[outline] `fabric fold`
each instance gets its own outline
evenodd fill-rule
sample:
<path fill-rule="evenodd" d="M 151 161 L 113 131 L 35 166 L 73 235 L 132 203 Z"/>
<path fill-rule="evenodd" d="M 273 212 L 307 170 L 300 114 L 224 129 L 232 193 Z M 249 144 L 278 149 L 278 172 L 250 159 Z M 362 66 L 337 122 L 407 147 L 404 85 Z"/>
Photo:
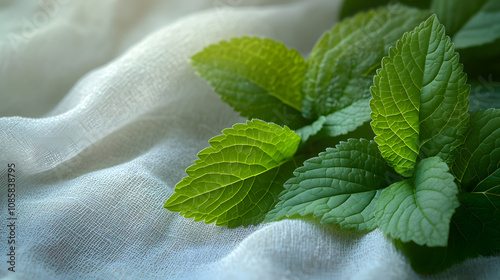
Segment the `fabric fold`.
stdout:
<path fill-rule="evenodd" d="M 189 57 L 208 45 L 237 36 L 261 36 L 280 41 L 306 56 L 318 38 L 337 21 L 341 0 L 287 1 L 181 1 L 103 1 L 51 0 L 43 4 L 9 3 L 8 28 L 0 29 L 0 41 L 4 51 L 0 53 L 0 96 L 4 102 L 0 105 L 0 178 L 6 178 L 7 163 L 16 164 L 17 263 L 15 275 L 7 270 L 7 263 L 3 260 L 0 275 L 4 279 L 246 279 L 377 279 L 419 279 L 401 253 L 378 231 L 362 236 L 304 221 L 286 221 L 234 229 L 196 222 L 164 209 L 163 205 L 196 157 L 197 152 L 206 147 L 210 138 L 236 123 L 245 121 L 211 89 L 209 85 L 195 74 L 189 64 Z M 462 276 L 483 279 L 500 275 L 498 257 L 474 259 L 430 279 L 455 279 Z M 23 36 L 24 18 L 32 22 L 35 15 L 49 4 L 58 6 L 20 48 L 12 50 L 8 34 Z M 7 242 L 1 241 L 0 252 L 8 252 Z M 7 228 L 2 226 L 0 236 L 7 236 Z M 1 185 L 5 194 L 5 179 Z"/>

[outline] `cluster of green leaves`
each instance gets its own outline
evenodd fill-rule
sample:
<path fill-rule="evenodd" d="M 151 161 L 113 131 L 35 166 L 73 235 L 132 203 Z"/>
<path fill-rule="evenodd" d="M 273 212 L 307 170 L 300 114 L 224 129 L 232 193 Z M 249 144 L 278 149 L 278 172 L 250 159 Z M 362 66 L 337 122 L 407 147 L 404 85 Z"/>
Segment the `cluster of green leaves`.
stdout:
<path fill-rule="evenodd" d="M 472 79 L 469 84 L 456 49 L 471 53 L 480 49 L 490 51 L 499 41 L 500 33 L 482 30 L 500 24 L 500 1 L 420 1 L 420 7 L 390 5 L 360 13 L 347 3 L 342 10 L 343 15 L 356 14 L 339 22 L 318 41 L 306 61 L 298 52 L 272 40 L 253 37 L 236 38 L 209 46 L 192 57 L 192 65 L 198 74 L 209 82 L 224 101 L 250 120 L 227 129 L 209 141 L 210 146 L 198 154 L 199 159 L 186 170 L 187 176 L 175 186 L 175 192 L 165 204 L 166 208 L 198 221 L 231 227 L 245 226 L 291 218 L 309 217 L 321 223 L 333 224 L 345 229 L 366 232 L 379 228 L 407 255 L 416 271 L 426 273 L 438 271 L 471 257 L 500 253 L 500 109 L 491 108 L 500 105 L 500 87 L 498 83 Z M 373 1 L 372 5 L 381 5 L 388 1 Z M 498 51 L 486 57 L 494 61 Z M 477 72 L 473 63 L 467 65 Z"/>

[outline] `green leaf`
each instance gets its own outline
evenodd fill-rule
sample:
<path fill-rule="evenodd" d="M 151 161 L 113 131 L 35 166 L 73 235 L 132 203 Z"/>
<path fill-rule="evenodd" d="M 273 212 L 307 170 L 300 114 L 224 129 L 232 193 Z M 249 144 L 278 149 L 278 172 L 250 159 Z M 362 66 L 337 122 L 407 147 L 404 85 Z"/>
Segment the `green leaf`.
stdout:
<path fill-rule="evenodd" d="M 371 119 L 370 114 L 369 99 L 361 99 L 342 109 L 327 116 L 322 116 L 312 124 L 301 128 L 295 131 L 301 136 L 303 142 L 307 141 L 308 138 L 315 135 L 320 134 L 324 137 L 334 137 L 347 134 L 349 132 L 353 131 Z"/>
<path fill-rule="evenodd" d="M 484 80 L 480 82 L 471 82 L 471 90 L 469 98 L 470 100 L 470 111 L 474 112 L 478 110 L 484 110 L 492 108 L 500 109 L 500 83 L 496 82 L 488 82 Z"/>
<path fill-rule="evenodd" d="M 452 221 L 457 228 L 455 235 L 462 240 L 461 248 L 465 251 L 464 247 L 469 247 L 470 255 L 474 256 L 478 254 L 483 255 L 491 255 L 500 252 L 500 171 L 497 170 L 493 177 L 489 177 L 490 181 L 489 184 L 484 184 L 482 188 L 478 188 L 473 192 L 460 194 L 460 201 L 461 207 L 457 208 L 457 212 Z"/>
<path fill-rule="evenodd" d="M 344 19 L 346 17 L 354 15 L 359 12 L 369 10 L 381 6 L 387 5 L 394 2 L 416 7 L 423 9 L 429 8 L 431 0 L 401 0 L 397 1 L 391 0 L 372 0 L 368 1 L 364 0 L 344 0 L 342 6 L 340 13 L 340 19 Z"/>
<path fill-rule="evenodd" d="M 460 53 L 460 59 L 469 77 L 473 77 L 489 75 L 500 70 L 500 1 L 496 0 L 479 0 L 475 1 L 459 0 L 434 0 L 432 6 L 433 11 L 436 13 L 441 22 L 445 25 L 447 34 L 451 36 L 456 48 Z"/>
<path fill-rule="evenodd" d="M 460 194 L 460 205 L 452 218 L 448 243 L 446 247 L 434 247 L 420 246 L 412 242 L 408 243 L 396 242 L 396 246 L 403 250 L 415 271 L 421 273 L 435 273 L 450 267 L 452 265 L 463 261 L 468 258 L 472 258 L 481 255 L 491 255 L 500 253 L 500 184 L 497 183 L 496 187 L 490 189 L 483 192 L 469 193 L 464 193 Z"/>
<path fill-rule="evenodd" d="M 479 255 L 470 253 L 471 248 L 467 246 L 459 232 L 457 230 L 452 221 L 450 231 L 449 240 L 446 247 L 431 247 L 418 245 L 413 242 L 404 243 L 399 240 L 394 240 L 396 247 L 403 251 L 406 256 L 409 260 L 412 267 L 417 273 L 426 274 L 437 273 L 449 268 L 453 265 L 461 262 L 470 257 L 476 257 Z"/>
<path fill-rule="evenodd" d="M 412 241 L 417 244 L 431 247 L 438 246 L 446 246 L 448 241 L 450 221 L 455 210 L 459 205 L 457 194 L 459 190 L 454 182 L 454 176 L 448 172 L 448 166 L 439 157 L 431 157 L 423 160 L 417 164 L 413 178 L 398 182 L 384 189 L 374 208 L 374 214 L 378 227 L 386 234 L 395 239 L 400 239 L 403 243 Z"/>
<path fill-rule="evenodd" d="M 324 126 L 326 121 L 326 117 L 324 116 L 320 116 L 316 121 L 311 124 L 298 129 L 294 132 L 301 136 L 301 141 L 302 139 L 303 144 L 312 136 L 316 135 L 322 130 Z"/>
<path fill-rule="evenodd" d="M 474 77 L 498 72 L 500 68 L 500 1 L 496 0 L 479 0 L 475 1 L 459 0 L 433 0 L 433 9 L 446 27 L 448 35 L 452 36 L 452 40 L 456 48 L 460 53 L 460 59 L 464 66 L 466 71 L 470 77 Z"/>
<path fill-rule="evenodd" d="M 389 0 L 374 0 L 370 1 L 362 0 L 344 0 L 340 11 L 340 19 L 342 19 L 355 15 L 360 12 L 365 12 L 378 7 L 381 6 L 389 4 Z"/>
<path fill-rule="evenodd" d="M 186 170 L 188 177 L 183 178 L 175 187 L 175 192 L 164 205 L 169 211 L 179 212 L 187 218 L 194 218 L 196 222 L 203 220 L 207 223 L 217 222 L 219 226 L 226 225 L 230 227 L 245 226 L 260 223 L 268 212 L 275 204 L 286 180 L 291 177 L 295 164 L 293 157 L 300 142 L 300 137 L 287 127 L 283 128 L 277 125 L 254 119 L 244 124 L 236 124 L 232 128 L 223 130 L 223 134 L 208 140 L 211 146 L 201 151 L 198 155 L 199 159 Z"/>
<path fill-rule="evenodd" d="M 500 169 L 500 109 L 490 109 L 485 112 L 478 111 L 472 115 L 470 122 L 470 127 L 467 132 L 464 145 L 459 148 L 458 152 L 458 156 L 452 167 L 452 171 L 461 183 L 462 189 L 468 192 L 473 192 L 484 183 L 483 181 L 487 179 Z"/>
<path fill-rule="evenodd" d="M 453 36 L 458 31 L 463 28 L 466 23 L 477 14 L 488 0 L 477 0 L 473 1 L 467 0 L 434 0 L 431 4 L 431 10 L 436 13 L 440 21 L 446 28 L 446 32 L 449 36 Z"/>
<path fill-rule="evenodd" d="M 471 125 L 466 134 L 467 136 L 464 144 L 459 149 L 459 153 L 452 169 L 458 180 L 462 181 L 462 191 L 459 195 L 460 204 L 452 218 L 450 228 L 449 238 L 447 247 L 441 248 L 430 248 L 426 246 L 420 246 L 414 243 L 405 243 L 397 242 L 396 245 L 403 250 L 410 260 L 413 268 L 419 273 L 434 273 L 445 269 L 468 258 L 484 255 L 490 255 L 500 253 L 500 171 L 499 167 L 500 161 L 500 110 L 491 109 L 485 112 L 479 111 L 473 114 L 470 121 Z"/>
<path fill-rule="evenodd" d="M 387 53 L 387 49 L 399 39 L 403 33 L 412 29 L 427 17 L 430 13 L 398 5 L 394 5 L 366 13 L 362 13 L 352 18 L 346 19 L 334 26 L 332 30 L 324 34 L 314 47 L 307 63 L 307 68 L 303 88 L 305 96 L 302 104 L 303 114 L 306 118 L 316 119 L 320 116 L 326 116 L 351 104 L 355 101 L 369 96 L 369 87 L 372 83 L 375 69 L 379 67 L 381 58 Z"/>
<path fill-rule="evenodd" d="M 302 96 L 301 89 L 304 77 L 305 67 L 305 62 L 303 58 L 297 51 L 287 48 L 281 43 L 268 39 L 262 39 L 254 37 L 233 38 L 233 39 L 209 46 L 192 57 L 191 64 L 198 74 L 212 85 L 215 91 L 222 96 L 222 100 L 226 102 L 244 117 L 257 118 L 282 124 L 292 124 L 297 123 L 302 124 L 303 120 L 300 113 L 302 104 Z"/>
<path fill-rule="evenodd" d="M 491 190 L 500 186 L 500 168 L 496 169 L 493 173 L 489 175 L 478 184 L 472 193 L 474 193 L 478 192 L 481 194 L 486 193 Z"/>
<path fill-rule="evenodd" d="M 390 48 L 389 55 L 382 60 L 382 68 L 377 70 L 377 74 L 374 79 L 374 85 L 371 89 L 373 98 L 370 103 L 372 122 L 372 127 L 376 135 L 375 139 L 383 156 L 397 172 L 407 177 L 411 176 L 417 159 L 438 156 L 448 162 L 452 162 L 455 148 L 463 142 L 463 136 L 469 119 L 468 108 L 469 104 L 468 97 L 470 88 L 466 83 L 467 78 L 458 59 L 458 55 L 454 50 L 453 45 L 444 33 L 444 28 L 438 21 L 435 16 L 432 16 L 412 32 L 406 33 L 398 43 L 396 48 Z"/>
<path fill-rule="evenodd" d="M 478 1 L 468 1 L 462 0 L 457 3 L 457 1 L 453 0 L 455 7 L 465 7 L 459 9 L 467 9 L 470 5 L 475 6 L 474 9 L 469 9 L 468 13 L 473 14 L 453 36 L 453 41 L 457 49 L 467 48 L 492 43 L 499 39 L 500 39 L 500 1 L 496 0 L 492 0 L 486 1 L 482 0 Z M 469 4 L 462 6 L 466 1 Z M 455 13 L 449 16 L 454 17 Z M 479 9 L 475 10 L 477 6 Z"/>
<path fill-rule="evenodd" d="M 362 231 L 369 231 L 375 228 L 372 209 L 381 189 L 401 178 L 390 169 L 379 153 L 375 142 L 362 139 L 361 140 L 351 139 L 347 142 L 342 142 L 333 149 L 329 148 L 317 157 L 305 161 L 303 166 L 294 171 L 295 176 L 285 183 L 285 189 L 280 195 L 280 201 L 266 217 L 266 221 L 275 221 L 287 217 L 312 215 L 323 223 L 337 224 L 344 228 Z"/>

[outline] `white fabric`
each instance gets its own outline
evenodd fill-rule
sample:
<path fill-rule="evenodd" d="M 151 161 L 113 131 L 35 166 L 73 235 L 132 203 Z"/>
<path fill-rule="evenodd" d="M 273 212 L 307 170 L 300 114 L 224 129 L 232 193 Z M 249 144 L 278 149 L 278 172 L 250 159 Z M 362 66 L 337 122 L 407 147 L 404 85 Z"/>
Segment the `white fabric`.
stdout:
<path fill-rule="evenodd" d="M 0 144 L 1 215 L 3 224 L 0 231 L 1 265 L 0 275 L 4 279 L 414 279 L 426 278 L 415 274 L 403 255 L 378 231 L 365 235 L 352 234 L 330 227 L 297 220 L 233 229 L 196 222 L 164 209 L 163 205 L 199 150 L 207 146 L 207 140 L 225 128 L 244 120 L 219 98 L 206 83 L 195 75 L 187 62 L 190 56 L 205 46 L 234 36 L 257 35 L 281 41 L 307 55 L 317 38 L 334 24 L 341 1 L 229 0 L 198 1 L 70 0 L 23 1 L 5 0 L 0 3 Z M 500 279 L 500 257 L 473 259 L 429 279 Z M 7 170 L 7 163 L 16 163 L 16 245 L 16 273 L 7 270 Z"/>

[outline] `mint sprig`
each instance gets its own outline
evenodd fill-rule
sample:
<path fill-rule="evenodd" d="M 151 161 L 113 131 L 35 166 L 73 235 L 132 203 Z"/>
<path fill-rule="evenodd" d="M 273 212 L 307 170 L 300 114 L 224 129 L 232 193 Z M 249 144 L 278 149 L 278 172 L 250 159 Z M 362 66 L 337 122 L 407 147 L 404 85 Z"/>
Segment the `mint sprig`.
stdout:
<path fill-rule="evenodd" d="M 481 29 L 486 22 L 496 27 L 496 2 L 484 0 L 458 8 L 456 19 L 447 11 L 456 2 L 435 0 L 423 5 L 439 15 L 433 15 L 427 10 L 391 5 L 355 15 L 340 22 L 322 36 L 306 61 L 298 52 L 272 40 L 253 37 L 234 38 L 208 47 L 193 56 L 191 62 L 196 72 L 210 83 L 225 102 L 251 120 L 244 124 L 237 124 L 209 141 L 210 146 L 198 154 L 199 159 L 186 170 L 187 176 L 175 186 L 175 192 L 165 204 L 166 208 L 198 221 L 233 227 L 297 218 L 311 218 L 320 223 L 332 224 L 347 230 L 365 232 L 378 228 L 394 241 L 395 245 L 404 252 L 415 270 L 420 273 L 437 272 L 471 257 L 499 254 L 500 247 L 500 109 L 487 108 L 498 107 L 500 93 L 497 82 L 472 81 L 472 93 L 453 41 L 466 50 L 469 60 L 471 50 L 483 44 L 490 46 L 497 40 L 496 35 L 484 39 L 484 43 L 472 44 L 476 39 L 463 37 L 472 27 Z M 331 147 L 317 154 L 324 142 Z M 353 139 L 353 135 L 361 135 L 370 139 Z M 491 58 L 493 62 L 500 54 L 498 50 Z M 486 35 L 489 31 L 482 30 L 476 34 Z M 438 21 L 442 16 L 445 26 Z"/>

